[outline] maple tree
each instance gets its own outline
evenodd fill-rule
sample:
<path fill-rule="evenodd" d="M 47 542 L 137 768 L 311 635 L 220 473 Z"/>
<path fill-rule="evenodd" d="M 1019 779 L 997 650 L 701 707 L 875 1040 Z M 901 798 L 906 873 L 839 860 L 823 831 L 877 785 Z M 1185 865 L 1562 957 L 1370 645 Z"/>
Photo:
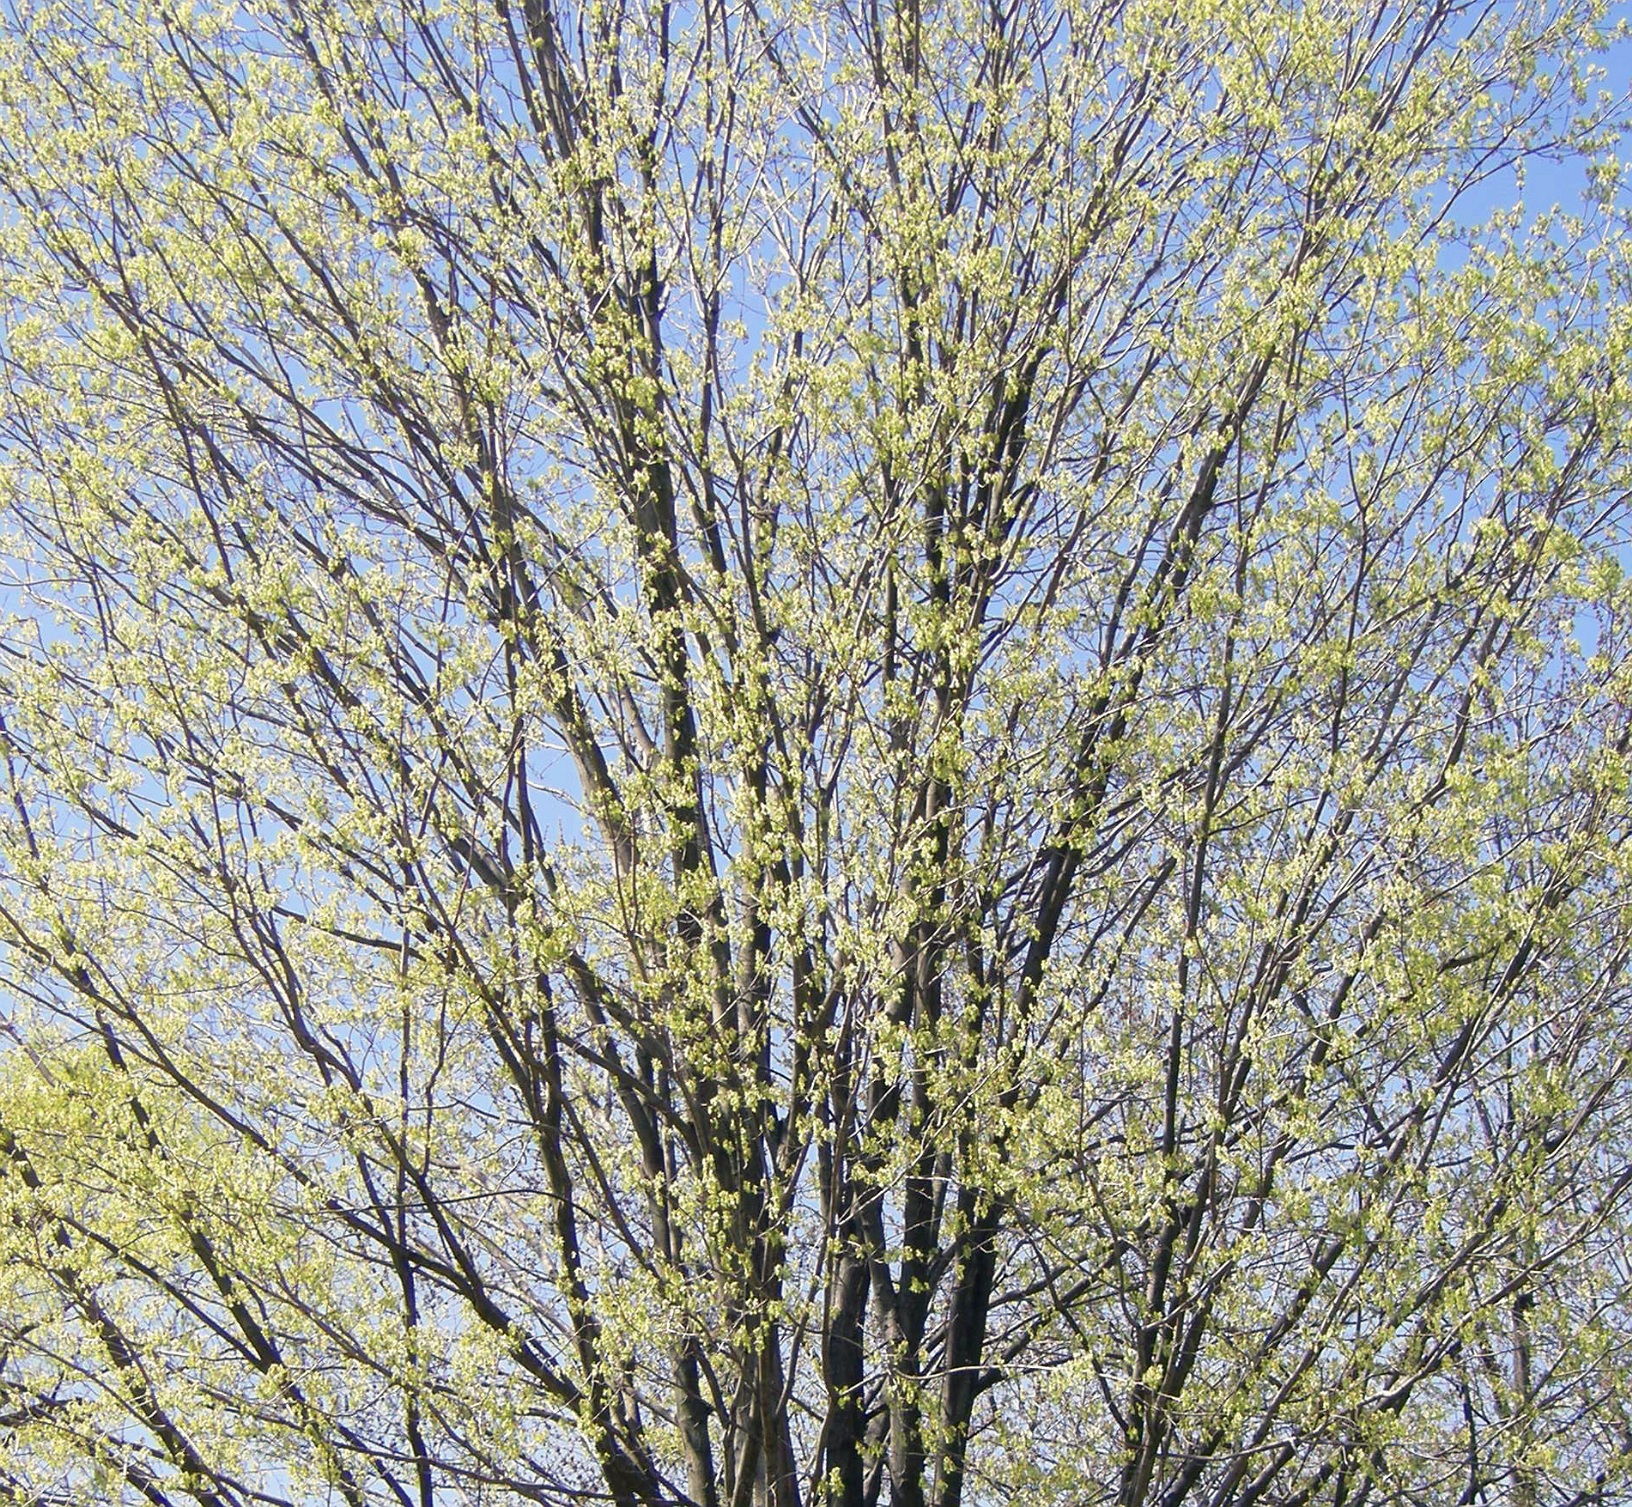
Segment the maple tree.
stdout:
<path fill-rule="evenodd" d="M 1593 71 L 1616 25 L 1594 2 L 1240 4 L 1234 0 L 564 3 L 551 0 L 7 0 L 0 35 L 0 503 L 6 566 L 0 646 L 0 1500 L 21 1503 L 664 1503 L 708 1507 L 1455 1503 L 1624 1501 L 1632 1463 L 1628 848 L 1632 258 L 1619 157 L 1628 104 Z M 1570 186 L 1564 208 L 1522 207 L 1539 172 Z"/>

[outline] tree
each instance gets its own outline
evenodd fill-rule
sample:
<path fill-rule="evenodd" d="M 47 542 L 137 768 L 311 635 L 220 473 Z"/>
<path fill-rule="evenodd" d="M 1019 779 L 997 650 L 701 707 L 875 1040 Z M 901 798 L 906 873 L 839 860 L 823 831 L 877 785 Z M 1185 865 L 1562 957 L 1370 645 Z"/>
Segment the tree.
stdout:
<path fill-rule="evenodd" d="M 0 1063 L 0 1499 L 18 1503 L 684 1503 L 702 1507 L 968 1507 L 1018 1498 L 1127 1507 L 1611 1502 L 1632 1479 L 1629 739 L 1632 252 L 1616 152 L 1628 110 L 1592 74 L 1612 25 L 1593 0 L 1239 6 L 1216 0 L 559 4 L 552 0 L 9 0 L 0 52 L 0 482 L 9 566 L 1 670 L 0 953 L 9 1044 Z M 1580 209 L 1527 214 L 1512 198 L 1539 165 Z"/>

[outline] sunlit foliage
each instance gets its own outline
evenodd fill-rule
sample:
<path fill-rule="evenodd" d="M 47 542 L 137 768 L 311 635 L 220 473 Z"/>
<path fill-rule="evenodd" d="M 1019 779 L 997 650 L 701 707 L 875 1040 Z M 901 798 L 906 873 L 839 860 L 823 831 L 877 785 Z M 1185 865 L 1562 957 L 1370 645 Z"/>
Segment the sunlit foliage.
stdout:
<path fill-rule="evenodd" d="M 0 77 L 0 1501 L 31 1504 L 616 1503 L 732 1507 L 1575 1505 L 1628 1499 L 1632 1446 L 1629 543 L 1632 257 L 1620 163 L 1625 83 L 1593 71 L 1615 22 L 1592 1 L 1181 0 L 557 4 L 550 0 L 3 0 Z"/>

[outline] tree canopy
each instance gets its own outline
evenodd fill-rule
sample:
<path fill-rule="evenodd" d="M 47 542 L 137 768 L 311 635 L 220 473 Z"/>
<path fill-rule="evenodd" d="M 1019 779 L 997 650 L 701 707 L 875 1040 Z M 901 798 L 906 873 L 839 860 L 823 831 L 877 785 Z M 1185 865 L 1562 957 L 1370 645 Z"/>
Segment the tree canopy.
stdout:
<path fill-rule="evenodd" d="M 1632 856 L 1631 249 L 1621 151 L 1629 101 L 1598 69 L 1617 23 L 1595 0 L 687 0 L 3 0 L 0 51 L 0 1502 L 218 1507 L 615 1501 L 621 1507 L 1200 1507 L 1610 1503 L 1632 1492 Z"/>

